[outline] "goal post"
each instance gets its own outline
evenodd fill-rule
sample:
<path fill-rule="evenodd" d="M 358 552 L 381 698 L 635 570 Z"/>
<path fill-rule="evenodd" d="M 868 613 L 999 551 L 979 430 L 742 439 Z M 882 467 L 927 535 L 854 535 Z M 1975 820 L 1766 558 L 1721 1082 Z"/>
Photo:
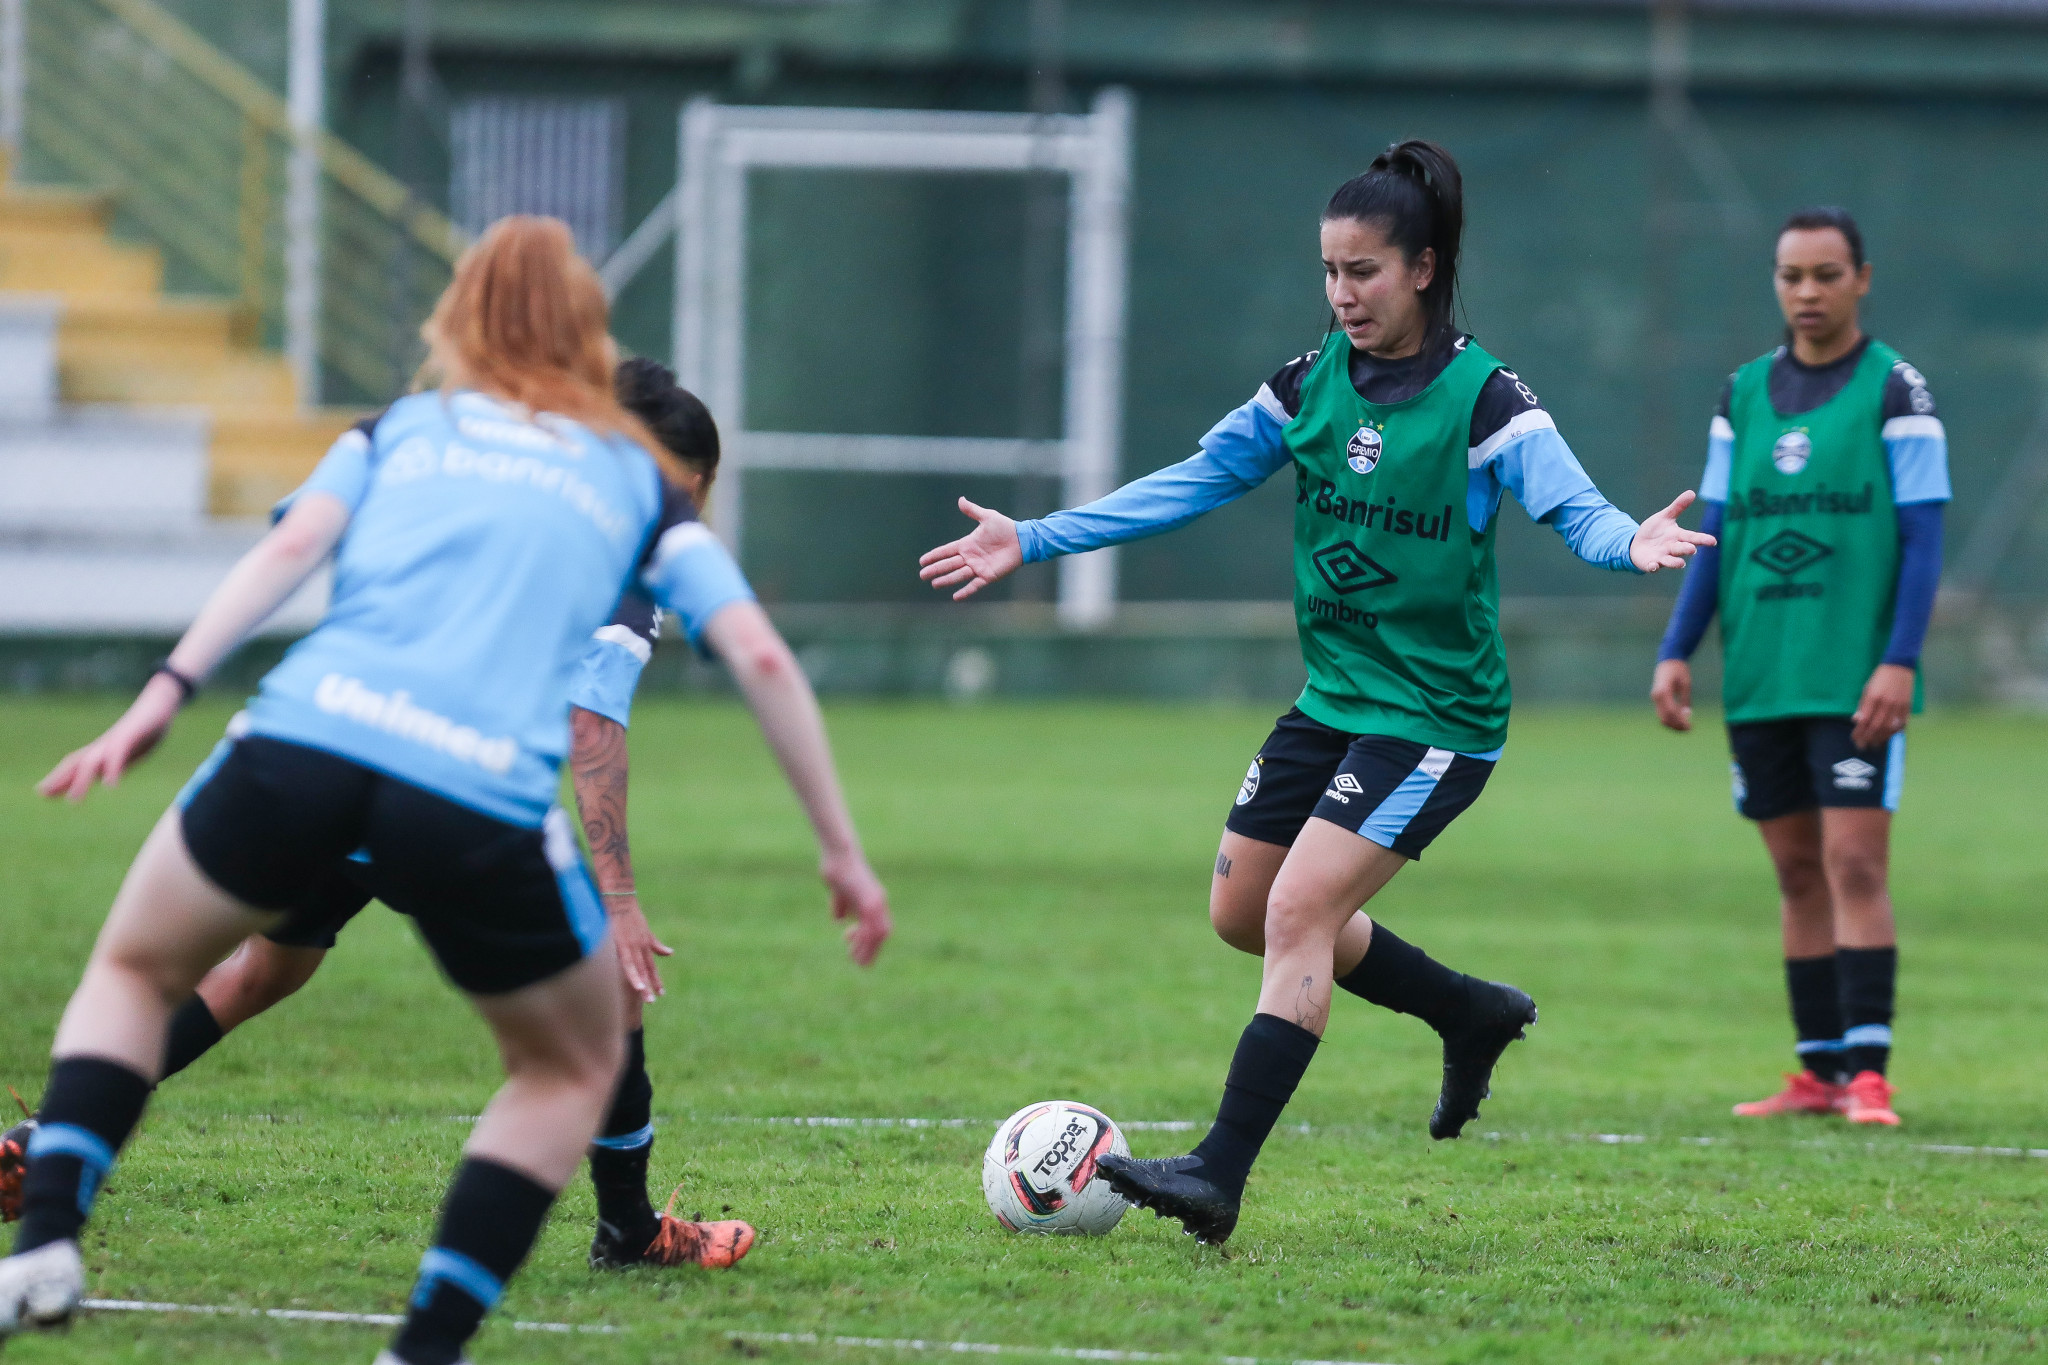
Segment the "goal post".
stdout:
<path fill-rule="evenodd" d="M 676 204 L 675 360 L 679 378 L 721 416 L 723 468 L 712 495 L 711 524 L 737 554 L 745 535 L 745 473 L 754 470 L 821 470 L 878 473 L 940 473 L 1056 477 L 1069 507 L 1113 490 L 1119 475 L 1126 317 L 1132 98 L 1126 89 L 1101 90 L 1086 115 L 735 106 L 695 99 L 681 113 Z M 754 431 L 745 427 L 748 173 L 755 168 L 951 173 L 1057 173 L 1070 178 L 1062 435 L 1050 440 Z M 1097 627 L 1114 616 L 1117 594 L 1115 552 L 1106 549 L 1060 561 L 1057 616 L 1069 628 Z"/>

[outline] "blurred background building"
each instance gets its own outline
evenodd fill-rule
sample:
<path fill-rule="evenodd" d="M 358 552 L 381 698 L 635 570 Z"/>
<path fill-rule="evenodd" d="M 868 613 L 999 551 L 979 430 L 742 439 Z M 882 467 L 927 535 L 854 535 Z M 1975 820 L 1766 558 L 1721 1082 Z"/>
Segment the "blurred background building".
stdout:
<path fill-rule="evenodd" d="M 1926 663 L 1936 699 L 2048 701 L 2048 272 L 2039 241 L 2048 201 L 2048 5 L 2028 0 L 1753 0 L 1749 3 L 1510 0 L 43 0 L 0 0 L 0 28 L 20 34 L 0 68 L 15 177 L 0 210 L 0 340 L 20 376 L 0 433 L 0 679 L 18 688 L 127 680 L 250 529 L 353 414 L 402 392 L 420 355 L 415 330 L 464 239 L 504 212 L 557 213 L 617 281 L 617 335 L 639 353 L 672 356 L 676 255 L 665 237 L 686 103 L 1081 113 L 1109 86 L 1134 101 L 1120 463 L 1125 478 L 1177 460 L 1281 363 L 1318 344 L 1324 321 L 1314 223 L 1328 193 L 1394 138 L 1425 135 L 1452 148 L 1467 173 L 1467 325 L 1538 392 L 1604 492 L 1638 514 L 1698 480 L 1708 418 L 1725 375 L 1779 337 L 1768 264 L 1777 221 L 1807 203 L 1841 203 L 1861 220 L 1877 276 L 1866 323 L 1927 372 L 1949 431 L 1955 482 L 1946 597 Z M 1085 632 L 1060 627 L 1050 569 L 1031 568 L 973 609 L 937 604 L 913 573 L 918 552 L 961 531 L 957 494 L 1028 515 L 1058 504 L 1050 478 L 761 470 L 747 475 L 746 567 L 826 689 L 1284 697 L 1299 676 L 1287 608 L 1291 488 L 1285 479 L 1188 529 L 1123 551 L 1116 616 Z M 750 176 L 745 338 L 747 428 L 769 431 L 1044 439 L 1061 428 L 1067 183 L 1048 175 L 759 169 Z M 1675 578 L 1598 574 L 1515 510 L 1505 513 L 1500 569 L 1517 691 L 1526 698 L 1598 700 L 1641 696 Z M 317 232 L 291 222 L 310 176 L 317 182 Z M 703 673 L 671 656 L 659 676 L 699 686 Z"/>

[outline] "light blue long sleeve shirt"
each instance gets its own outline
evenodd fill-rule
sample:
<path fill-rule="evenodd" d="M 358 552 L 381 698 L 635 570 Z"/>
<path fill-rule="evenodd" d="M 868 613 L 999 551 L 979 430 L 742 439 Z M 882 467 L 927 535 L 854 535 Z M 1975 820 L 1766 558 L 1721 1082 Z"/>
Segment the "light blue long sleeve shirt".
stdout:
<path fill-rule="evenodd" d="M 1224 417 L 1202 438 L 1197 455 L 1142 477 L 1089 504 L 1017 525 L 1024 561 L 1036 562 L 1163 534 L 1250 493 L 1292 462 L 1282 436 L 1288 415 L 1269 387 L 1262 386 L 1256 397 Z M 1639 524 L 1605 500 L 1544 411 L 1526 411 L 1468 453 L 1467 519 L 1475 533 L 1492 525 L 1504 492 L 1512 493 L 1535 520 L 1553 526 L 1579 558 L 1600 567 L 1637 573 L 1628 553 Z"/>

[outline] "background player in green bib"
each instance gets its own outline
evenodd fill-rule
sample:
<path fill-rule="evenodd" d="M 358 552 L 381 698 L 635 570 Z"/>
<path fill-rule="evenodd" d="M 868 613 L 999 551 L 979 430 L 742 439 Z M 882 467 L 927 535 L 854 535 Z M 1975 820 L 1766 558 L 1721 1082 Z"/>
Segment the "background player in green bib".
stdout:
<path fill-rule="evenodd" d="M 1778 236 L 1775 277 L 1789 342 L 1733 374 L 1711 427 L 1703 528 L 1721 538 L 1687 577 L 1659 655 L 1652 694 L 1661 722 L 1677 731 L 1690 729 L 1690 657 L 1719 608 L 1725 663 L 1724 693 L 1739 811 L 1757 823 L 1779 878 L 1786 972 L 1801 1066 L 1774 1097 L 1735 1106 L 1737 1115 L 1840 1112 L 1852 1121 L 1896 1125 L 1887 1078 L 1897 957 L 1888 883 L 1888 828 L 1902 788 L 1906 722 L 1918 703 L 1917 663 L 1939 580 L 1943 506 L 1950 498 L 1945 435 L 1923 375 L 1888 346 L 1862 333 L 1858 314 L 1872 274 L 1853 218 L 1838 208 L 1795 213 Z"/>
<path fill-rule="evenodd" d="M 1453 1138 L 1477 1112 L 1499 1055 L 1537 1016 L 1526 993 L 1449 970 L 1362 913 L 1361 907 L 1478 796 L 1505 742 L 1510 697 L 1498 625 L 1493 526 L 1505 491 L 1592 564 L 1641 572 L 1677 567 L 1710 537 L 1676 527 L 1690 492 L 1640 526 L 1601 497 L 1526 384 L 1452 325 L 1463 207 L 1458 167 L 1441 147 L 1414 141 L 1396 144 L 1334 194 L 1320 222 L 1327 295 L 1337 325 L 1318 351 L 1289 364 L 1203 438 L 1201 453 L 1081 508 L 1022 523 L 961 500 L 978 529 L 923 556 L 923 577 L 963 598 L 1025 563 L 1161 533 L 1245 494 L 1288 465 L 1295 469 L 1295 610 L 1309 684 L 1253 760 L 1226 824 L 1212 885 L 1211 921 L 1226 943 L 1265 959 L 1258 1011 L 1239 1041 L 1215 1126 L 1191 1155 L 1154 1161 L 1104 1157 L 1101 1168 L 1119 1192 L 1213 1243 L 1231 1235 L 1251 1164 L 1318 1047 L 1335 987 L 1429 1023 L 1443 1038 L 1444 1076 L 1430 1134 Z"/>

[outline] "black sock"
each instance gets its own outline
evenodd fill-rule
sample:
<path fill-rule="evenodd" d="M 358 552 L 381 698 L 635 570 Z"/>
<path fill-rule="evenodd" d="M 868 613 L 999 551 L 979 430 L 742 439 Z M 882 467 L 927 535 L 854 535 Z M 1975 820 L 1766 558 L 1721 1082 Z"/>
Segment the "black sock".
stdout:
<path fill-rule="evenodd" d="M 1796 1050 L 1801 1066 L 1832 1084 L 1841 1081 L 1843 1024 L 1835 954 L 1822 957 L 1785 959 L 1785 969 L 1788 992 L 1797 1039 Z"/>
<path fill-rule="evenodd" d="M 1311 1032 L 1276 1016 L 1259 1012 L 1243 1032 L 1232 1061 L 1216 1121 L 1193 1154 L 1202 1159 L 1204 1176 L 1239 1195 L 1263 1144 L 1313 1058 L 1320 1040 Z"/>
<path fill-rule="evenodd" d="M 643 1249 L 656 1233 L 657 1219 L 648 1194 L 647 1173 L 654 1135 L 651 1120 L 652 1085 L 645 1068 L 644 1029 L 635 1029 L 627 1035 L 626 1060 L 610 1109 L 589 1151 L 591 1179 L 596 1193 L 599 1220 L 615 1233 L 621 1242 Z"/>
<path fill-rule="evenodd" d="M 1839 980 L 1844 1049 L 1844 1069 L 1852 1076 L 1866 1070 L 1884 1074 L 1888 1063 L 1897 969 L 1897 948 L 1889 946 L 1878 948 L 1839 948 L 1836 953 L 1836 968 Z"/>
<path fill-rule="evenodd" d="M 1368 949 L 1355 968 L 1335 983 L 1338 987 L 1382 1007 L 1419 1017 L 1441 1034 L 1453 1030 L 1463 1018 L 1468 1006 L 1470 978 L 1432 959 L 1423 950 L 1399 938 L 1382 923 L 1374 922 Z"/>
<path fill-rule="evenodd" d="M 76 1238 L 114 1161 L 142 1114 L 152 1088 L 144 1077 L 124 1065 L 99 1058 L 73 1057 L 54 1061 L 38 1115 L 40 1124 L 28 1147 L 29 1165 L 23 1183 L 23 1212 L 14 1250 L 17 1255 L 53 1242 Z"/>
<path fill-rule="evenodd" d="M 162 1079 L 167 1079 L 185 1069 L 220 1041 L 225 1035 L 203 997 L 195 993 L 174 1014 L 170 1023 Z"/>
<path fill-rule="evenodd" d="M 456 1365 L 466 1344 L 501 1295 L 505 1284 L 528 1254 L 545 1221 L 556 1194 L 524 1175 L 487 1159 L 466 1157 L 458 1168 L 443 1207 L 434 1244 L 424 1256 L 406 1319 L 391 1347 L 407 1365 Z"/>

